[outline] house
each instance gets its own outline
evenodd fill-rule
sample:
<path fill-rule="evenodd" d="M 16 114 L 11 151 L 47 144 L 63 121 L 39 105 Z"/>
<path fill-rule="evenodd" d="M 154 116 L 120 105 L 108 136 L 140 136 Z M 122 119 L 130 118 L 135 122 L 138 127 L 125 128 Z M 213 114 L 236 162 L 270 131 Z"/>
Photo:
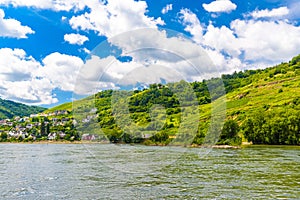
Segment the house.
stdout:
<path fill-rule="evenodd" d="M 13 130 L 11 131 L 9 131 L 8 134 L 10 137 L 15 137 L 15 138 L 19 137 L 19 133 Z"/>
<path fill-rule="evenodd" d="M 52 122 L 57 122 L 58 120 L 58 118 L 52 118 Z"/>
<path fill-rule="evenodd" d="M 27 124 L 26 127 L 28 129 L 32 129 L 33 128 L 33 124 Z"/>
<path fill-rule="evenodd" d="M 25 131 L 27 129 L 25 127 L 21 127 L 20 129 L 19 127 L 19 131 Z"/>
<path fill-rule="evenodd" d="M 28 138 L 33 139 L 31 140 L 36 140 L 36 136 L 32 134 L 31 135 L 30 134 Z"/>
<path fill-rule="evenodd" d="M 81 121 L 84 123 L 86 123 L 91 122 L 89 121 L 91 120 L 86 118 Z"/>
<path fill-rule="evenodd" d="M 25 131 L 26 129 L 26 128 L 19 124 L 15 126 L 16 131 Z"/>
<path fill-rule="evenodd" d="M 153 136 L 152 135 L 152 134 L 143 134 L 142 138 L 144 139 L 148 139 Z"/>
<path fill-rule="evenodd" d="M 21 123 L 26 121 L 25 120 L 24 118 L 20 118 L 18 121 L 19 122 Z"/>
<path fill-rule="evenodd" d="M 20 137 L 21 135 L 22 139 L 23 139 L 27 138 L 25 137 L 29 135 L 28 134 L 27 132 L 21 132 L 20 130 L 19 135 Z"/>
<path fill-rule="evenodd" d="M 68 113 L 68 111 L 67 110 L 63 110 L 59 113 L 62 115 L 67 115 Z"/>
<path fill-rule="evenodd" d="M 21 128 L 23 126 L 19 124 L 18 124 L 14 127 L 17 128 Z"/>
<path fill-rule="evenodd" d="M 75 119 L 74 119 L 73 118 L 73 122 L 72 122 L 75 127 L 78 123 Z"/>
<path fill-rule="evenodd" d="M 55 131 L 54 133 L 49 133 L 48 136 L 48 140 L 55 140 L 57 135 L 56 135 Z"/>
<path fill-rule="evenodd" d="M 92 108 L 94 109 L 91 109 L 90 113 L 96 113 L 97 112 L 97 108 Z"/>
<path fill-rule="evenodd" d="M 30 118 L 28 117 L 24 117 L 24 121 L 26 122 L 30 122 Z"/>
<path fill-rule="evenodd" d="M 62 120 L 61 118 L 62 122 L 66 122 L 70 121 L 70 118 L 62 118 Z"/>
<path fill-rule="evenodd" d="M 31 113 L 30 118 L 38 117 L 40 115 L 38 114 L 32 114 Z"/>
<path fill-rule="evenodd" d="M 40 115 L 39 113 L 39 116 L 46 117 L 49 115 L 45 113 L 41 113 Z"/>
<path fill-rule="evenodd" d="M 56 110 L 58 111 L 54 111 L 54 112 L 50 114 L 58 116 L 59 115 L 64 115 L 68 114 L 68 111 L 64 110 Z"/>
<path fill-rule="evenodd" d="M 13 122 L 7 122 L 6 125 L 11 126 L 13 126 Z"/>
<path fill-rule="evenodd" d="M 58 134 L 61 139 L 63 139 L 66 135 L 64 132 L 60 131 L 59 130 Z"/>
<path fill-rule="evenodd" d="M 89 115 L 84 119 L 82 121 L 83 123 L 87 123 L 91 121 L 93 119 L 97 118 L 98 116 L 98 114 L 94 114 L 96 115 Z"/>
<path fill-rule="evenodd" d="M 89 140 L 90 141 L 98 139 L 98 136 L 93 134 L 83 134 L 81 138 L 83 140 Z"/>

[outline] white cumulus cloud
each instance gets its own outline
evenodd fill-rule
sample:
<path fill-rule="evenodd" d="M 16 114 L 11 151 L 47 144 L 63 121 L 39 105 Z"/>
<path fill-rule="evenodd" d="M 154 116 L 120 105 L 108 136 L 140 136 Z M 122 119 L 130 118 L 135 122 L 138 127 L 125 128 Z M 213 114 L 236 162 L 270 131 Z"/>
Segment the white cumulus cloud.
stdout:
<path fill-rule="evenodd" d="M 80 58 L 73 56 L 57 53 L 53 53 L 45 57 L 41 63 L 35 60 L 32 56 L 28 56 L 24 50 L 18 49 L 2 48 L 0 51 L 0 93 L 2 98 L 8 99 L 33 105 L 43 105 L 57 103 L 58 100 L 53 92 L 53 90 L 57 88 L 66 91 L 73 91 L 74 86 L 77 75 L 80 68 L 83 64 L 83 62 Z"/>
<path fill-rule="evenodd" d="M 86 1 L 82 0 L 0 0 L 0 5 L 10 6 L 17 7 L 31 7 L 41 9 L 49 9 L 57 11 L 68 11 L 72 10 L 72 9 L 76 11 L 84 9 L 86 5 Z"/>
<path fill-rule="evenodd" d="M 273 62 L 272 64 L 288 60 L 295 55 L 299 54 L 300 36 L 300 27 L 290 24 L 284 21 L 272 22 L 274 21 L 258 21 L 250 20 L 246 21 L 242 20 L 236 20 L 231 23 L 231 28 L 236 35 L 241 49 L 245 54 L 245 59 L 249 60 L 258 61 L 266 61 Z"/>
<path fill-rule="evenodd" d="M 255 18 L 269 18 L 280 17 L 285 16 L 289 14 L 289 9 L 286 7 L 281 7 L 279 8 L 275 8 L 271 10 L 267 9 L 263 10 L 257 10 L 251 13 L 250 15 Z"/>
<path fill-rule="evenodd" d="M 3 49 L 0 49 L 0 63 L 1 69 L 0 76 L 1 80 L 16 81 L 21 81 L 19 80 L 25 81 L 30 80 L 32 73 L 37 71 L 36 70 L 39 68 L 39 64 L 33 57 L 27 56 L 25 51 L 21 49 L 20 49 L 1 48 Z"/>
<path fill-rule="evenodd" d="M 166 31 L 160 31 L 156 29 L 141 29 L 124 33 L 109 39 L 109 42 L 117 46 L 122 49 L 121 56 L 128 56 L 133 59 L 127 62 L 122 62 L 118 60 L 113 56 L 102 58 L 96 55 L 91 57 L 84 65 L 79 74 L 79 78 L 76 85 L 76 93 L 91 94 L 100 89 L 115 88 L 128 85 L 133 86 L 138 83 L 145 84 L 164 81 L 171 82 L 182 80 L 191 81 L 202 80 L 204 74 L 213 74 L 218 73 L 218 69 L 214 68 L 209 57 L 202 47 L 191 41 L 179 36 L 175 36 L 175 32 L 171 33 L 172 37 L 168 37 Z M 98 46 L 95 52 L 102 50 L 101 46 Z"/>
<path fill-rule="evenodd" d="M 173 9 L 173 5 L 172 4 L 168 4 L 162 9 L 161 13 L 164 14 L 166 14 L 167 13 Z"/>
<path fill-rule="evenodd" d="M 16 49 L 2 48 L 0 51 L 0 69 L 1 67 L 0 76 L 0 89 L 1 97 L 19 102 L 31 104 L 35 105 L 56 103 L 58 101 L 51 93 L 53 87 L 48 79 L 42 79 L 37 77 L 37 72 L 41 67 L 40 63 L 36 61 L 33 57 L 27 56 L 25 51 L 21 49 Z"/>
<path fill-rule="evenodd" d="M 180 14 L 180 18 L 182 22 L 185 27 L 185 29 L 184 30 L 192 34 L 194 38 L 195 41 L 199 42 L 199 40 L 201 40 L 203 32 L 203 29 L 198 18 L 195 13 L 192 12 L 188 9 L 181 9 L 179 13 Z"/>
<path fill-rule="evenodd" d="M 14 19 L 5 19 L 5 14 L 3 10 L 1 8 L 0 11 L 0 38 L 1 36 L 3 37 L 22 38 L 27 38 L 27 34 L 33 34 L 34 32 L 31 28 L 27 26 L 23 26 L 20 21 L 18 21 Z"/>
<path fill-rule="evenodd" d="M 79 71 L 81 66 L 83 66 L 83 61 L 79 58 L 75 56 L 68 55 L 55 52 L 45 57 L 42 61 L 43 66 L 39 71 L 39 75 L 50 80 L 54 88 L 58 88 L 64 91 L 73 91 L 75 82 Z"/>
<path fill-rule="evenodd" d="M 88 4 L 90 11 L 80 15 L 72 17 L 69 22 L 73 29 L 90 30 L 96 31 L 99 35 L 103 35 L 107 37 L 111 37 L 124 32 L 142 28 L 150 27 L 155 28 L 158 24 L 163 25 L 164 23 L 160 18 L 154 19 L 156 18 L 146 16 L 147 10 L 147 4 L 145 1 L 123 0 L 116 0 L 112 1 L 108 1 L 105 5 L 103 2 L 94 2 Z"/>
<path fill-rule="evenodd" d="M 64 40 L 69 43 L 72 44 L 82 45 L 87 41 L 89 40 L 88 37 L 87 37 L 83 35 L 71 33 L 72 34 L 65 34 L 64 36 Z"/>
<path fill-rule="evenodd" d="M 222 71 L 226 72 L 226 68 L 229 72 L 235 69 L 244 69 L 247 64 L 247 68 L 260 67 L 260 68 L 274 65 L 274 64 L 289 60 L 294 56 L 299 54 L 300 38 L 300 27 L 296 25 L 292 24 L 285 20 L 272 21 L 252 19 L 237 19 L 232 21 L 229 27 L 225 26 L 217 27 L 210 23 L 205 29 L 203 34 L 199 34 L 196 27 L 200 25 L 197 20 L 190 20 L 190 24 L 186 24 L 184 21 L 182 22 L 185 26 L 187 31 L 192 35 L 194 40 L 203 45 L 215 63 Z"/>
<path fill-rule="evenodd" d="M 237 5 L 233 3 L 229 0 L 216 0 L 208 4 L 203 3 L 202 5 L 205 10 L 209 12 L 213 12 L 218 13 L 224 12 L 229 13 L 237 8 Z"/>

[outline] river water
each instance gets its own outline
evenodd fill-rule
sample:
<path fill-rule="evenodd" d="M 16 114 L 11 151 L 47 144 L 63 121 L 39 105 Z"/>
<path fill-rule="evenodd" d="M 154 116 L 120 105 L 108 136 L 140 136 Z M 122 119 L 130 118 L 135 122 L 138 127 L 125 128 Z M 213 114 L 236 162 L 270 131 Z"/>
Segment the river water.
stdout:
<path fill-rule="evenodd" d="M 102 144 L 0 144 L 0 199 L 300 199 L 300 147 L 253 146 L 239 149 L 214 149 L 171 147 L 158 147 L 123 145 Z"/>

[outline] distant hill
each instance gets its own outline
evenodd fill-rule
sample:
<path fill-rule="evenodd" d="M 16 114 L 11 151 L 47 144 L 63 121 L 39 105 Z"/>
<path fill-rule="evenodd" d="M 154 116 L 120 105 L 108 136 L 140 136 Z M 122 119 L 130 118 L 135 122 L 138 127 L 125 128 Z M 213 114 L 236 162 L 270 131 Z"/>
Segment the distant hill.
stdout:
<path fill-rule="evenodd" d="M 206 131 L 208 129 L 211 118 L 211 109 L 213 105 L 217 106 L 218 103 L 226 101 L 226 117 L 229 122 L 226 124 L 234 127 L 237 126 L 238 134 L 245 141 L 251 141 L 256 144 L 300 144 L 300 102 L 300 54 L 288 62 L 264 69 L 248 70 L 225 75 L 220 78 L 214 78 L 200 82 L 189 83 L 198 99 L 200 114 L 200 124 L 198 128 L 198 132 L 193 143 L 201 144 Z M 159 104 L 165 108 L 167 116 L 165 121 L 163 117 L 157 117 L 158 121 L 162 123 L 161 131 L 152 138 L 153 142 L 166 143 L 170 142 L 169 138 L 177 134 L 181 118 L 181 109 L 188 109 L 183 105 L 179 105 L 178 96 L 173 94 L 170 88 L 175 87 L 179 88 L 181 83 L 178 83 L 169 83 L 165 85 L 159 84 L 152 84 L 148 89 L 138 90 L 134 91 L 129 98 L 128 112 L 129 118 L 123 115 L 123 119 L 130 119 L 137 125 L 142 126 L 145 131 L 150 131 L 153 129 L 149 112 L 151 109 L 152 105 Z M 87 117 L 89 111 L 94 105 L 97 109 L 97 121 L 105 135 L 113 142 L 126 141 L 134 141 L 135 138 L 128 136 L 124 130 L 116 124 L 115 115 L 112 111 L 112 100 L 113 90 L 106 90 L 98 93 L 88 98 L 77 101 L 73 103 L 67 103 L 49 110 L 52 111 L 57 109 L 72 110 L 72 105 L 77 110 L 72 114 L 79 115 L 83 111 L 82 117 Z M 223 94 L 222 87 L 209 91 L 207 85 L 217 85 L 222 80 L 226 93 L 226 98 L 220 98 Z M 86 124 L 79 124 L 78 128 L 84 127 L 87 131 Z M 235 142 L 225 140 L 223 144 L 230 144 Z M 183 96 L 188 98 L 190 92 L 187 91 Z M 199 119 L 190 119 L 191 122 Z M 92 130 L 91 126 L 88 130 Z"/>
<path fill-rule="evenodd" d="M 9 100 L 4 100 L 0 98 L 0 119 L 13 118 L 11 117 L 18 116 L 28 116 L 31 114 L 43 112 L 43 111 L 47 109 L 41 107 L 35 106 L 29 106 L 21 103 L 17 103 Z"/>

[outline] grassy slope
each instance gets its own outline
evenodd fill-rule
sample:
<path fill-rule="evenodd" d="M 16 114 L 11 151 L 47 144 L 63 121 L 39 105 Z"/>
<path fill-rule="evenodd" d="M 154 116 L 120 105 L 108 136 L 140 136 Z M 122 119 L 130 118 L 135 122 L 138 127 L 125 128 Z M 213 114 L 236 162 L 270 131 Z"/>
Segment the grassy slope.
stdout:
<path fill-rule="evenodd" d="M 69 102 L 56 106 L 52 108 L 50 108 L 44 111 L 46 113 L 48 113 L 60 110 L 72 111 L 74 107 L 83 106 L 86 104 L 90 104 L 92 101 L 90 100 L 93 100 L 94 96 L 89 96 L 91 97 L 87 97 L 83 99 L 75 101 L 76 102 Z M 87 102 L 89 103 L 86 103 Z"/>
<path fill-rule="evenodd" d="M 281 109 L 288 109 L 286 105 L 289 105 L 295 99 L 300 97 L 300 69 L 295 69 L 294 66 L 289 66 L 286 64 L 281 64 L 281 65 L 271 68 L 264 70 L 260 73 L 253 76 L 254 81 L 250 84 L 240 88 L 238 88 L 231 92 L 226 95 L 226 107 L 227 117 L 231 118 L 236 119 L 241 122 L 247 116 L 251 115 L 260 109 L 265 111 Z M 211 104 L 201 106 L 202 116 L 204 119 L 208 117 L 210 113 Z M 286 71 L 283 73 L 279 73 L 270 78 L 270 75 L 279 68 L 285 68 Z"/>
<path fill-rule="evenodd" d="M 236 87 L 226 94 L 226 108 L 227 118 L 235 119 L 240 123 L 242 123 L 244 119 L 256 112 L 261 110 L 265 112 L 272 110 L 280 110 L 291 109 L 289 106 L 293 100 L 300 97 L 300 56 L 298 56 L 288 63 L 284 63 L 264 70 L 256 70 L 256 73 L 247 77 L 247 83 L 240 87 Z M 219 99 L 212 104 L 206 104 L 200 106 L 201 121 L 206 121 L 210 118 L 212 105 L 220 104 L 223 99 Z M 56 110 L 72 110 L 72 103 L 66 103 L 48 110 L 46 111 L 48 112 Z M 84 99 L 74 103 L 78 107 L 85 107 Z M 138 115 L 143 115 L 143 113 L 135 113 Z M 241 81 L 246 79 L 240 78 Z M 93 96 L 88 98 L 90 99 L 94 97 Z"/>
<path fill-rule="evenodd" d="M 72 102 L 67 102 L 69 103 L 65 103 L 54 107 L 49 109 L 45 110 L 45 113 L 48 113 L 53 112 L 59 110 L 64 110 L 71 111 L 72 109 Z"/>

